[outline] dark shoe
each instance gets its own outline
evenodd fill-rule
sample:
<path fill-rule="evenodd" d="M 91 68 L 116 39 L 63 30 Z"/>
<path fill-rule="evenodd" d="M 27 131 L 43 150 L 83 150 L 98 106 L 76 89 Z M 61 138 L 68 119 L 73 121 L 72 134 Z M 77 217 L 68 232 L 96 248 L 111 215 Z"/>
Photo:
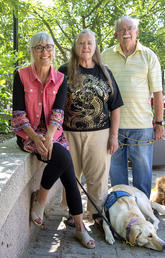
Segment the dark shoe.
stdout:
<path fill-rule="evenodd" d="M 99 214 L 93 214 L 92 217 L 95 223 L 94 222 L 94 226 L 101 232 L 104 233 L 103 225 L 103 221 L 102 217 L 99 216 Z"/>
<path fill-rule="evenodd" d="M 153 212 L 156 217 L 159 218 L 159 214 L 157 210 L 155 209 L 153 209 Z"/>
<path fill-rule="evenodd" d="M 73 217 L 72 218 L 71 214 L 65 222 L 66 224 L 72 227 L 75 227 L 75 225 Z"/>

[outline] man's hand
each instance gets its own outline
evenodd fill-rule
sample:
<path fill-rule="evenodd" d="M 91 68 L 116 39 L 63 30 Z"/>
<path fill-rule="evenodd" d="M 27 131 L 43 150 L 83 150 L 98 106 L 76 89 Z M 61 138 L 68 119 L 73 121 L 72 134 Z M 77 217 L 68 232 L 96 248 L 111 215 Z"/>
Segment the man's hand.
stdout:
<path fill-rule="evenodd" d="M 164 126 L 160 125 L 158 125 L 156 124 L 154 128 L 154 140 L 157 140 L 155 141 L 162 139 L 165 135 L 165 130 Z"/>

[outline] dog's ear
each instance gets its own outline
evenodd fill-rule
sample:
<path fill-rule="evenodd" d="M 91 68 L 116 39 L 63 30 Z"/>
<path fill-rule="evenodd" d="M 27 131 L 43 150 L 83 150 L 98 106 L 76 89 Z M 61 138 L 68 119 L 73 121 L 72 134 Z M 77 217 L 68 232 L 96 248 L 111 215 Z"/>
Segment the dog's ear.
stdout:
<path fill-rule="evenodd" d="M 161 178 L 157 178 L 156 181 L 156 186 L 158 187 L 161 181 Z"/>
<path fill-rule="evenodd" d="M 129 238 L 129 243 L 132 247 L 133 246 L 135 245 L 137 240 L 142 233 L 141 229 L 137 227 L 132 227 L 130 231 Z"/>
<path fill-rule="evenodd" d="M 157 185 L 161 184 L 165 184 L 165 177 L 161 177 L 156 179 L 156 183 Z"/>

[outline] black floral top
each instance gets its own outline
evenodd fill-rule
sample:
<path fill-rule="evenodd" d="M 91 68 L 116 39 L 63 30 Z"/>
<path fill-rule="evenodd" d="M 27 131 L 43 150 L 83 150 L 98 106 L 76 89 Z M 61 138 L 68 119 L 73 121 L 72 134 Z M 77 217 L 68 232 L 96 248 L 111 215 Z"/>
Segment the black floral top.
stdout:
<path fill-rule="evenodd" d="M 68 82 L 68 89 L 65 107 L 64 112 L 64 122 L 63 126 L 64 130 L 73 131 L 87 131 L 100 130 L 105 129 L 110 127 L 110 112 L 119 107 L 123 105 L 123 102 L 116 82 L 110 70 L 107 68 L 111 78 L 114 93 L 112 95 L 111 89 L 101 69 L 97 64 L 94 68 L 85 68 L 79 65 L 79 74 L 81 82 L 81 86 L 76 87 L 72 85 Z M 59 71 L 63 73 L 67 76 L 67 63 L 59 68 Z"/>

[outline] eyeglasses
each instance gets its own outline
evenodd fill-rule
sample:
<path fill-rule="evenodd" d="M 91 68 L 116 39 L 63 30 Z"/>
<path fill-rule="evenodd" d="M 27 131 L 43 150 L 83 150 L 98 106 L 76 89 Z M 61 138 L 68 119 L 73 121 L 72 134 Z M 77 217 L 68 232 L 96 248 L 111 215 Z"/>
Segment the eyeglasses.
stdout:
<path fill-rule="evenodd" d="M 129 26 L 126 28 L 121 28 L 123 27 L 119 28 L 119 32 L 123 33 L 127 32 L 125 31 L 131 32 L 137 28 L 134 26 Z"/>
<path fill-rule="evenodd" d="M 36 52 L 40 53 L 44 51 L 44 48 L 47 52 L 51 52 L 54 48 L 54 46 L 50 44 L 45 45 L 47 46 L 36 45 L 38 46 L 32 47 L 34 48 Z"/>

